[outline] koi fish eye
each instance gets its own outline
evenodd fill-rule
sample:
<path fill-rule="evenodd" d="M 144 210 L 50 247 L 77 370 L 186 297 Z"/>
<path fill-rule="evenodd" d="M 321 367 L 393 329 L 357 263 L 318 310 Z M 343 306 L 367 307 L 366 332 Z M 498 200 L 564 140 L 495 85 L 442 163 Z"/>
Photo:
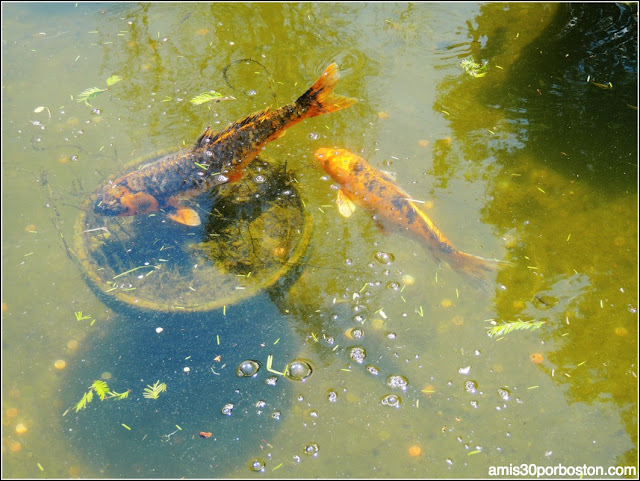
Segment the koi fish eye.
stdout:
<path fill-rule="evenodd" d="M 114 192 L 113 186 L 109 184 L 98 197 L 94 206 L 94 212 L 99 215 L 112 216 L 120 215 L 126 208 L 121 204 L 119 192 Z"/>

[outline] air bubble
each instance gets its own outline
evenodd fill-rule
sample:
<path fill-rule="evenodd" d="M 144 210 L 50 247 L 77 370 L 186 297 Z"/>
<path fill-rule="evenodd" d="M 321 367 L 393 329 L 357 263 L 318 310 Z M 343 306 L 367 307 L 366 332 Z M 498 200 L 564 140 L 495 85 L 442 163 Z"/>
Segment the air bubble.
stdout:
<path fill-rule="evenodd" d="M 318 454 L 319 450 L 319 446 L 315 443 L 308 443 L 304 448 L 304 453 L 307 455 L 316 457 Z"/>
<path fill-rule="evenodd" d="M 477 390 L 478 385 L 476 381 L 470 380 L 469 380 L 465 382 L 465 389 L 468 393 L 475 394 Z"/>
<path fill-rule="evenodd" d="M 374 254 L 374 258 L 379 262 L 383 264 L 389 264 L 393 262 L 395 258 L 393 254 L 381 251 L 379 251 Z"/>
<path fill-rule="evenodd" d="M 498 391 L 499 396 L 505 401 L 508 401 L 510 398 L 510 393 L 507 389 L 501 388 L 499 388 Z"/>
<path fill-rule="evenodd" d="M 261 458 L 257 458 L 253 460 L 252 460 L 249 466 L 252 471 L 257 472 L 264 472 L 266 464 L 265 464 L 264 460 L 260 459 Z"/>
<path fill-rule="evenodd" d="M 398 408 L 399 408 L 401 404 L 401 400 L 400 396 L 393 394 L 389 394 L 385 396 L 381 399 L 381 401 L 382 405 L 387 406 Z"/>
<path fill-rule="evenodd" d="M 287 367 L 285 373 L 286 377 L 292 380 L 301 381 L 305 381 L 312 373 L 312 369 L 311 365 L 307 362 L 303 360 L 293 360 Z"/>
<path fill-rule="evenodd" d="M 237 377 L 255 377 L 260 369 L 261 365 L 259 362 L 252 360 L 245 360 L 238 366 L 237 371 Z"/>

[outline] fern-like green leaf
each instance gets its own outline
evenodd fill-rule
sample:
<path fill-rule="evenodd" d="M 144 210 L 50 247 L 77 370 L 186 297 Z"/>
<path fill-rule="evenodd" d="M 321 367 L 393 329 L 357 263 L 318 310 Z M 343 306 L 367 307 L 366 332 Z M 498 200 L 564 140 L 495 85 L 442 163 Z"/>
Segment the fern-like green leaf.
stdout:
<path fill-rule="evenodd" d="M 123 399 L 127 398 L 130 392 L 128 389 L 127 391 L 126 391 L 122 393 L 118 393 L 114 391 L 109 391 L 108 395 L 109 393 L 108 399 L 122 400 Z"/>
<path fill-rule="evenodd" d="M 105 399 L 105 398 L 109 392 L 109 387 L 106 382 L 105 382 L 101 380 L 97 380 L 92 383 L 91 389 L 95 391 L 101 401 Z"/>
<path fill-rule="evenodd" d="M 111 86 L 121 81 L 122 79 L 123 78 L 117 75 L 112 75 L 114 76 L 109 77 L 106 82 L 107 82 L 107 86 Z"/>
<path fill-rule="evenodd" d="M 148 399 L 158 399 L 159 394 L 166 391 L 166 384 L 162 383 L 158 380 L 152 387 L 148 385 L 143 391 L 143 396 Z"/>
<path fill-rule="evenodd" d="M 199 105 L 213 100 L 219 102 L 225 100 L 235 100 L 235 98 L 230 96 L 223 97 L 221 94 L 213 90 L 209 90 L 211 91 L 201 93 L 190 100 L 193 105 Z"/>
<path fill-rule="evenodd" d="M 489 337 L 491 337 L 508 334 L 508 333 L 519 330 L 529 330 L 533 331 L 539 328 L 547 322 L 543 321 L 523 321 L 519 319 L 517 321 L 504 323 L 494 326 L 487 328 L 487 332 Z"/>
<path fill-rule="evenodd" d="M 92 401 L 93 397 L 93 391 L 89 390 L 91 391 L 89 391 L 83 395 L 82 399 L 76 404 L 75 408 L 76 412 L 86 408 L 86 405 Z"/>
<path fill-rule="evenodd" d="M 78 95 L 77 101 L 78 103 L 83 102 L 88 106 L 92 107 L 91 106 L 88 101 L 94 98 L 107 90 L 108 89 L 101 89 L 96 87 L 92 87 L 83 91 L 83 92 Z"/>
<path fill-rule="evenodd" d="M 105 381 L 99 380 L 95 380 L 79 402 L 75 406 L 76 412 L 86 408 L 87 404 L 91 402 L 94 396 L 94 391 L 101 401 L 110 399 L 121 400 L 127 398 L 130 392 L 130 390 L 120 393 L 111 390 Z M 162 391 L 167 388 L 163 384 L 164 388 L 161 389 Z"/>

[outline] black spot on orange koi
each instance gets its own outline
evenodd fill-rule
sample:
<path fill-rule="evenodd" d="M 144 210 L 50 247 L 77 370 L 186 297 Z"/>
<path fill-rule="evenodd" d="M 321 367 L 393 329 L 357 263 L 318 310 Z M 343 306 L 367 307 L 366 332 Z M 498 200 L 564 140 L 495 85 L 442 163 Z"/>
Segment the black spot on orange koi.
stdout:
<path fill-rule="evenodd" d="M 340 184 L 350 198 L 371 212 L 374 218 L 388 225 L 393 225 L 419 239 L 436 260 L 445 259 L 453 269 L 463 274 L 478 288 L 488 291 L 491 287 L 488 275 L 499 267 L 509 266 L 508 262 L 482 258 L 457 250 L 440 231 L 429 218 L 403 190 L 392 182 L 385 178 L 383 174 L 371 166 L 363 159 L 343 149 L 331 149 L 321 148 L 316 151 L 315 156 L 324 169 Z"/>

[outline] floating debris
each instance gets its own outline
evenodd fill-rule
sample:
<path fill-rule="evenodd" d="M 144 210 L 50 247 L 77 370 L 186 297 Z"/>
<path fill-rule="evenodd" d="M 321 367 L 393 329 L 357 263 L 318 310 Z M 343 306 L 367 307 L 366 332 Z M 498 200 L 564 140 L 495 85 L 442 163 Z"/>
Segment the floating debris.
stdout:
<path fill-rule="evenodd" d="M 540 353 L 534 353 L 529 356 L 529 357 L 532 362 L 536 364 L 541 364 L 543 361 L 544 363 L 544 358 L 542 354 Z"/>
<path fill-rule="evenodd" d="M 149 384 L 143 391 L 143 396 L 148 399 L 157 399 L 161 393 L 166 391 L 166 384 L 162 382 L 161 384 L 159 380 L 151 386 Z"/>
<path fill-rule="evenodd" d="M 225 96 L 213 90 L 209 90 L 198 95 L 189 100 L 194 105 L 199 105 L 208 102 L 212 101 L 219 102 L 227 100 L 235 100 L 235 98 L 231 96 Z"/>
<path fill-rule="evenodd" d="M 473 61 L 469 59 L 464 59 L 460 61 L 460 65 L 467 74 L 475 78 L 479 78 L 485 76 L 487 72 L 488 66 L 488 62 L 480 64 Z"/>
<path fill-rule="evenodd" d="M 509 322 L 496 325 L 492 327 L 487 327 L 487 333 L 489 337 L 497 336 L 509 333 L 513 331 L 522 330 L 529 330 L 533 331 L 539 328 L 547 322 L 545 321 L 523 321 L 519 319 L 517 321 Z"/>
<path fill-rule="evenodd" d="M 408 452 L 411 457 L 417 457 L 421 455 L 422 453 L 422 449 L 420 446 L 416 445 L 412 445 L 411 447 L 410 445 Z"/>

